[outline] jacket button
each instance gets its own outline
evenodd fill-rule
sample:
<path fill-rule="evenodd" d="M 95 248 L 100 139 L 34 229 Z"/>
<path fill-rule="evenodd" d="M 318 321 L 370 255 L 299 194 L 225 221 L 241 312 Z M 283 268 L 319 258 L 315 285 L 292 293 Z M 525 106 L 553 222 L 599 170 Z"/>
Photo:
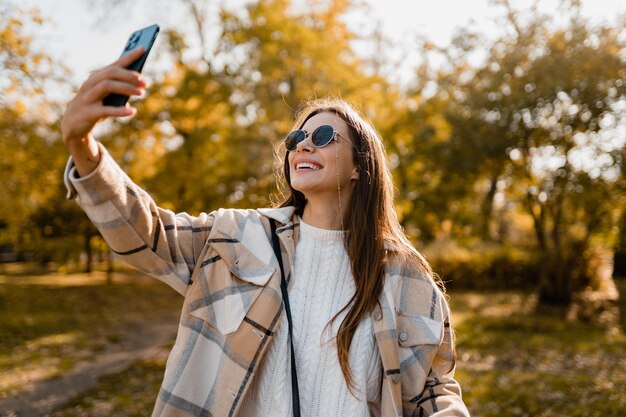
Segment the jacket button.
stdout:
<path fill-rule="evenodd" d="M 402 331 L 399 335 L 399 337 L 400 341 L 405 342 L 408 340 L 408 335 L 406 331 Z"/>
<path fill-rule="evenodd" d="M 381 320 L 382 318 L 382 313 L 381 311 L 377 311 L 373 314 L 373 318 L 377 321 Z"/>

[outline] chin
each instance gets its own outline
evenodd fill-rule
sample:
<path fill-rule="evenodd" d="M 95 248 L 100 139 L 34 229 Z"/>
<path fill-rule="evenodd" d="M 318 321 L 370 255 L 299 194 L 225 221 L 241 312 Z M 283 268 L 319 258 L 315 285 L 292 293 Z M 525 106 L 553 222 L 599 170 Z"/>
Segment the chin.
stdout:
<path fill-rule="evenodd" d="M 305 193 L 309 191 L 310 191 L 310 187 L 305 186 L 307 185 L 300 184 L 297 182 L 292 182 L 291 185 L 291 187 L 295 190 L 304 194 Z"/>
<path fill-rule="evenodd" d="M 299 180 L 293 181 L 292 179 L 291 186 L 291 187 L 297 191 L 301 192 L 303 194 L 309 194 L 314 192 L 320 187 L 318 187 L 314 184 L 298 181 Z"/>

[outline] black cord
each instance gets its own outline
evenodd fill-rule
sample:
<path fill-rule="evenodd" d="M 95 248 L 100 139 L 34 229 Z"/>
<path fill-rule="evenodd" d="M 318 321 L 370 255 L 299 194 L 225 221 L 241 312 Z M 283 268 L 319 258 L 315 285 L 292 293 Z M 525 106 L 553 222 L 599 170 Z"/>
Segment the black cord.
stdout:
<path fill-rule="evenodd" d="M 295 352 L 293 342 L 293 338 L 292 319 L 288 294 L 287 282 L 285 277 L 280 244 L 276 232 L 276 227 L 275 220 L 270 219 L 271 231 L 273 248 L 280 267 L 281 275 L 281 290 L 288 322 L 288 326 L 291 351 L 291 373 L 292 393 L 293 413 L 294 417 L 300 417 L 299 391 L 295 358 Z"/>

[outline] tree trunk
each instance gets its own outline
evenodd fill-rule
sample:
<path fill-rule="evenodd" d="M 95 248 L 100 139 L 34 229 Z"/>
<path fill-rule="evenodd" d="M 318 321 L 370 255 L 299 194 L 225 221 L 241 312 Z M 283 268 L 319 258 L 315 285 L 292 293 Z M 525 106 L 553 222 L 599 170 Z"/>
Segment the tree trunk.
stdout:
<path fill-rule="evenodd" d="M 574 292 L 580 290 L 576 283 L 582 282 L 584 275 L 583 255 L 586 247 L 586 242 L 579 242 L 570 246 L 565 249 L 557 245 L 556 242 L 551 242 L 542 259 L 542 269 L 545 273 L 539 287 L 538 300 L 540 304 L 560 306 L 566 306 L 571 303 Z"/>
<path fill-rule="evenodd" d="M 107 260 L 106 276 L 106 283 L 109 285 L 113 283 L 113 274 L 114 270 L 113 257 L 113 253 L 111 249 L 108 249 L 106 256 Z"/>
<path fill-rule="evenodd" d="M 480 234 L 484 237 L 482 238 L 491 239 L 491 234 L 489 229 L 491 216 L 493 209 L 493 202 L 495 195 L 497 191 L 497 183 L 500 175 L 494 175 L 491 179 L 491 184 L 482 206 L 482 218 Z"/>
<path fill-rule="evenodd" d="M 92 271 L 92 266 L 93 256 L 91 244 L 91 237 L 92 237 L 89 233 L 85 233 L 84 236 L 84 249 L 86 256 L 86 263 L 84 272 L 87 273 L 91 273 Z"/>
<path fill-rule="evenodd" d="M 569 271 L 563 271 L 563 265 L 555 252 L 553 246 L 549 244 L 546 231 L 546 210 L 544 206 L 536 202 L 532 195 L 528 192 L 527 197 L 527 207 L 533 219 L 534 230 L 541 255 L 538 282 L 538 301 L 540 305 L 567 305 L 571 300 L 570 295 L 566 290 L 566 286 L 564 280 L 567 281 Z"/>
<path fill-rule="evenodd" d="M 551 213 L 553 219 L 552 230 L 548 233 L 543 234 L 545 240 L 552 239 L 546 246 L 550 249 L 546 250 L 548 259 L 545 264 L 548 270 L 548 275 L 540 288 L 539 297 L 539 302 L 544 304 L 566 306 L 571 303 L 573 288 L 572 283 L 579 261 L 582 252 L 573 248 L 566 250 L 562 247 L 561 238 L 561 208 L 559 202 Z M 541 212 L 546 213 L 544 208 Z M 545 218 L 543 222 L 545 228 Z"/>
<path fill-rule="evenodd" d="M 620 314 L 620 322 L 623 330 L 626 331 L 626 279 L 620 278 L 622 279 L 614 279 L 615 284 L 618 291 L 618 303 Z"/>
<path fill-rule="evenodd" d="M 552 253 L 550 257 L 550 270 L 547 281 L 548 285 L 543 287 L 539 294 L 540 303 L 551 305 L 567 306 L 571 303 L 572 299 L 571 277 L 574 269 L 569 260 L 564 259 L 558 255 L 560 254 Z"/>
<path fill-rule="evenodd" d="M 563 260 L 556 257 L 553 251 L 547 251 L 542 254 L 541 263 L 541 268 L 538 292 L 538 300 L 539 304 L 546 305 L 565 306 L 569 305 L 572 299 L 571 277 L 572 269 L 568 262 L 563 262 Z"/>

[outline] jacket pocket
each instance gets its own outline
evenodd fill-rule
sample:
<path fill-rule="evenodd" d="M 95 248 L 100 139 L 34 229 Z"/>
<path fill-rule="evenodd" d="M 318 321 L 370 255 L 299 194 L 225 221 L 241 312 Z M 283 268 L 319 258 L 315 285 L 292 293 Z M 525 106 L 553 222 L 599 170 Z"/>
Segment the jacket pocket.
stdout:
<path fill-rule="evenodd" d="M 431 369 L 436 352 L 442 340 L 443 326 L 441 322 L 420 315 L 408 313 L 398 313 L 397 320 L 397 331 L 399 348 L 402 395 L 403 400 L 409 400 L 422 394 L 426 381 Z"/>
<path fill-rule="evenodd" d="M 438 345 L 442 338 L 442 332 L 443 324 L 439 321 L 431 319 L 425 316 L 409 313 L 398 313 L 398 337 L 400 346 L 409 348 L 418 345 Z"/>
<path fill-rule="evenodd" d="M 263 262 L 239 242 L 218 242 L 209 249 L 203 260 L 187 297 L 189 314 L 206 322 L 223 335 L 228 335 L 238 329 L 247 313 L 271 277 L 276 272 L 276 267 Z"/>

